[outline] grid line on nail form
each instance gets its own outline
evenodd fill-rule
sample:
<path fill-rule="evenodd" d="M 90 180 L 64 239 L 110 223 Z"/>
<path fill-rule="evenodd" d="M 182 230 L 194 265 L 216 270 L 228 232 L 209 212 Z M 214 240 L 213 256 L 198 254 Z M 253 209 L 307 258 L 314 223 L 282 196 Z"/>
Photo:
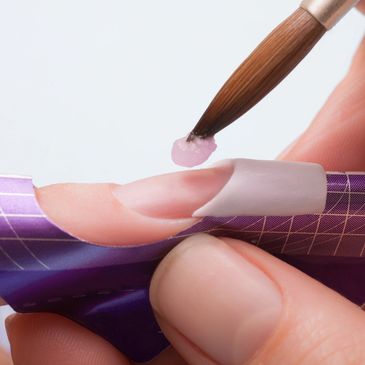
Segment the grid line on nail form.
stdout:
<path fill-rule="evenodd" d="M 262 248 L 274 253 L 293 253 L 304 250 L 307 255 L 318 254 L 318 248 L 332 242 L 337 236 L 338 240 L 336 247 L 328 251 L 333 255 L 337 255 L 342 248 L 344 238 L 352 238 L 356 240 L 365 238 L 365 230 L 360 229 L 365 225 L 365 214 L 359 214 L 363 209 L 365 202 L 365 193 L 352 188 L 353 179 L 357 177 L 353 175 L 344 175 L 346 183 L 337 184 L 334 189 L 329 189 L 330 203 L 323 214 L 310 217 L 276 217 L 274 222 L 274 217 L 250 217 L 229 217 L 216 224 L 212 224 L 201 232 L 216 234 L 221 233 L 236 234 L 241 238 L 256 244 Z M 75 242 L 79 240 L 72 238 L 64 238 L 21 235 L 11 223 L 12 218 L 23 220 L 36 218 L 47 219 L 42 212 L 36 211 L 32 213 L 10 213 L 0 210 L 0 218 L 4 218 L 10 230 L 14 233 L 15 237 L 6 236 L 0 237 L 0 241 L 17 241 L 22 244 L 27 251 L 32 254 L 33 241 L 43 242 L 47 241 L 54 242 Z M 22 199 L 35 196 L 31 193 L 26 191 L 12 192 L 1 192 L 0 197 L 9 197 Z M 49 266 L 33 253 L 33 258 L 45 268 Z M 360 210 L 354 205 L 352 198 L 354 194 L 359 203 L 361 199 Z M 362 219 L 361 225 L 353 226 L 352 221 L 353 216 L 357 219 Z M 363 255 L 365 249 L 364 240 L 357 256 Z M 189 237 L 190 233 L 177 235 L 175 238 Z M 328 218 L 333 219 L 331 226 L 324 222 Z M 338 232 L 333 232 L 337 227 L 342 229 Z M 302 223 L 298 226 L 299 219 Z M 346 209 L 342 208 L 346 205 Z"/>
<path fill-rule="evenodd" d="M 44 269 L 50 269 L 32 250 L 25 241 L 27 240 L 24 238 L 17 232 L 17 226 L 22 225 L 21 221 L 31 219 L 46 219 L 45 215 L 38 208 L 36 204 L 34 190 L 32 184 L 29 184 L 30 179 L 25 177 L 18 177 L 0 176 L 2 189 L 0 195 L 0 217 L 7 227 L 6 231 L 13 235 L 9 237 L 6 233 L 4 227 L 2 229 L 2 237 L 0 238 L 1 252 L 21 270 L 25 269 L 24 265 L 20 263 L 15 256 L 15 252 L 19 252 L 19 246 L 17 251 L 14 246 L 13 250 L 4 248 L 4 244 L 13 241 L 18 243 L 34 261 L 36 265 L 40 265 Z M 13 254 L 9 254 L 11 250 Z M 30 261 L 28 259 L 24 261 Z"/>
<path fill-rule="evenodd" d="M 260 247 L 261 242 L 264 232 L 267 219 L 267 216 L 265 216 L 263 221 L 262 228 L 259 235 L 257 242 L 257 247 Z"/>
<path fill-rule="evenodd" d="M 343 229 L 340 236 L 338 240 L 338 243 L 333 254 L 335 257 L 339 249 L 344 236 L 345 231 L 348 223 L 349 218 L 349 214 L 351 205 L 351 186 L 349 176 L 350 175 L 346 174 L 347 181 L 345 189 L 347 189 L 344 191 L 349 193 L 347 199 L 348 199 L 347 206 L 347 210 L 346 215 L 343 226 Z"/>
<path fill-rule="evenodd" d="M 281 251 L 281 253 L 284 253 L 287 245 L 288 243 L 289 238 L 292 230 L 293 221 L 294 217 L 291 217 L 290 220 L 290 224 L 289 231 L 286 238 L 284 243 L 283 244 Z"/>
<path fill-rule="evenodd" d="M 365 237 L 365 214 L 360 214 L 364 211 L 365 203 L 365 194 L 359 191 L 356 174 L 340 174 L 328 176 L 329 181 L 333 183 L 335 189 L 330 189 L 328 202 L 324 214 L 290 217 L 255 217 L 254 221 L 252 217 L 235 217 L 225 231 L 218 225 L 208 228 L 204 232 L 219 235 L 228 234 L 248 241 L 274 253 L 295 254 L 296 252 L 311 255 L 325 254 L 338 255 L 340 250 L 345 250 L 348 243 L 343 240 L 352 239 L 356 243 Z M 364 241 L 361 241 L 361 248 L 357 250 L 356 256 L 360 257 L 365 250 Z M 337 244 L 333 247 L 333 241 L 337 239 Z M 274 220 L 278 221 L 273 227 Z M 278 230 L 281 226 L 285 229 Z M 337 179 L 342 181 L 333 182 Z M 351 255 L 355 254 L 352 250 Z"/>
<path fill-rule="evenodd" d="M 206 232 L 221 236 L 228 236 L 259 244 L 262 249 L 276 254 L 285 253 L 279 256 L 294 265 L 302 260 L 307 264 L 332 261 L 338 271 L 338 261 L 347 263 L 346 259 L 357 260 L 364 254 L 365 230 L 365 176 L 359 178 L 355 175 L 333 174 L 328 176 L 328 197 L 325 211 L 320 215 L 285 217 L 207 217 L 189 229 L 171 238 L 150 244 L 130 247 L 104 247 L 81 241 L 60 230 L 48 220 L 37 206 L 35 197 L 30 196 L 33 188 L 30 180 L 22 179 L 17 182 L 7 178 L 4 183 L 0 177 L 0 204 L 3 210 L 0 216 L 0 294 L 16 309 L 23 312 L 51 312 L 60 314 L 77 321 L 111 342 L 118 349 L 130 357 L 144 351 L 139 347 L 147 343 L 149 352 L 153 346 L 153 355 L 159 354 L 166 344 L 157 341 L 161 336 L 157 324 L 155 333 L 146 333 L 154 319 L 152 310 L 150 317 L 145 317 L 148 306 L 148 289 L 153 272 L 161 259 L 184 238 L 197 233 Z M 331 273 L 339 279 L 337 283 L 348 284 L 352 291 L 347 297 L 357 303 L 364 303 L 365 293 L 361 278 L 365 275 L 363 265 L 354 265 L 363 272 L 343 276 L 344 271 Z M 22 243 L 26 244 L 36 256 L 52 270 L 45 269 L 25 250 Z M 135 350 L 125 343 L 124 338 L 137 338 Z M 120 298 L 108 297 L 103 303 L 103 296 L 114 291 L 122 293 Z M 102 303 L 107 305 L 106 313 L 93 312 L 92 308 L 99 308 Z M 99 314 L 103 316 L 102 322 L 109 323 L 104 328 L 100 328 L 101 318 Z M 326 279 L 316 271 L 315 279 Z M 130 334 L 131 328 L 136 329 L 138 333 Z M 321 272 L 326 274 L 328 266 Z M 11 257 L 5 256 L 8 251 Z"/>
<path fill-rule="evenodd" d="M 2 206 L 0 204 L 0 212 L 1 216 L 5 218 L 5 221 L 9 227 L 16 237 L 18 241 L 33 258 L 43 267 L 48 270 L 51 269 L 41 260 L 40 260 L 28 246 L 21 237 L 19 237 L 18 233 L 9 220 L 10 215 L 5 214 Z M 26 218 L 22 215 L 17 215 L 18 218 Z"/>

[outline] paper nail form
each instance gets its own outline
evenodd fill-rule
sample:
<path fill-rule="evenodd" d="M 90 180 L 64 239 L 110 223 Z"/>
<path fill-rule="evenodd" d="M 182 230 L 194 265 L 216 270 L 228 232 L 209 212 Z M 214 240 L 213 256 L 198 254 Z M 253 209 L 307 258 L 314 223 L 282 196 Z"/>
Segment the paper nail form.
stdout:
<path fill-rule="evenodd" d="M 242 239 L 276 255 L 345 295 L 357 304 L 363 304 L 365 300 L 364 282 L 365 278 L 365 187 L 365 174 L 327 174 L 327 196 L 326 205 L 322 213 L 291 216 L 254 216 L 208 217 L 203 219 L 193 227 L 172 238 L 152 244 L 132 247 L 102 247 L 81 241 L 62 231 L 49 221 L 39 207 L 35 198 L 31 178 L 0 176 L 0 294 L 17 312 L 51 312 L 63 315 L 77 322 L 103 337 L 128 356 L 138 362 L 148 361 L 169 345 L 155 321 L 148 299 L 148 288 L 153 271 L 166 253 L 187 236 L 200 232 Z M 270 189 L 270 184 L 263 182 L 260 190 Z"/>

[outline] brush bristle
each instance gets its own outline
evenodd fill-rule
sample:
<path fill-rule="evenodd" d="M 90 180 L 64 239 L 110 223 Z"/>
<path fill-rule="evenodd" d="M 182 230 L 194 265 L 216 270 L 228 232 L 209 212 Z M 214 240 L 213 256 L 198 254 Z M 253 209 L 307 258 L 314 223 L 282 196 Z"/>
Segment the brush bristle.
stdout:
<path fill-rule="evenodd" d="M 212 136 L 229 125 L 245 113 L 263 98 L 288 75 L 309 52 L 327 30 L 309 13 L 303 9 L 299 8 L 270 34 L 239 67 L 225 84 L 214 99 L 192 132 L 194 136 L 207 137 Z"/>

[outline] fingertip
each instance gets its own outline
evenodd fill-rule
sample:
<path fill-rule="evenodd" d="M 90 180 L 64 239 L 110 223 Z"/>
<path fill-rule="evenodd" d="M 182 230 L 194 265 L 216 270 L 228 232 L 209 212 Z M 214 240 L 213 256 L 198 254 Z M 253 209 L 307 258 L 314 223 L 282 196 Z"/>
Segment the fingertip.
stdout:
<path fill-rule="evenodd" d="M 364 65 L 365 59 L 365 36 L 364 36 L 361 41 L 359 47 L 356 52 L 353 58 L 352 64 L 351 64 L 349 76 L 352 77 L 354 82 L 363 83 L 365 83 L 365 79 L 360 79 L 359 76 L 365 74 L 365 69 Z M 365 4 L 364 2 L 363 8 L 365 14 Z"/>
<path fill-rule="evenodd" d="M 196 221 L 191 219 L 171 220 L 152 218 L 136 213 L 118 201 L 113 193 L 115 184 L 56 184 L 36 189 L 36 196 L 39 204 L 49 219 L 60 228 L 77 238 L 93 243 L 103 245 L 123 246 L 148 243 L 160 240 L 182 231 L 191 225 Z"/>
<path fill-rule="evenodd" d="M 361 12 L 365 14 L 365 1 L 363 0 L 361 0 L 359 4 L 358 3 L 358 8 Z"/>
<path fill-rule="evenodd" d="M 294 161 L 303 161 L 320 163 L 327 171 L 361 171 L 365 170 L 365 161 L 364 157 L 365 149 L 365 105 L 364 101 L 365 87 L 365 37 L 364 37 L 355 55 L 349 72 L 332 93 L 327 101 L 312 123 L 304 133 L 279 156 L 279 159 Z"/>
<path fill-rule="evenodd" d="M 151 301 L 163 330 L 174 346 L 193 364 L 207 363 L 232 364 L 244 363 L 263 345 L 277 325 L 281 312 L 281 294 L 274 282 L 259 269 L 246 260 L 222 240 L 203 234 L 189 238 L 171 252 L 158 269 L 152 281 L 151 290 Z M 248 318 L 245 313 L 251 313 Z"/>
<path fill-rule="evenodd" d="M 273 365 L 281 363 L 284 357 L 288 363 L 299 363 L 304 359 L 313 364 L 349 363 L 349 359 L 353 359 L 352 363 L 363 363 L 365 356 L 362 346 L 364 321 L 363 313 L 357 306 L 330 289 L 296 269 L 254 246 L 240 241 L 225 238 L 219 239 L 204 235 L 197 235 L 188 239 L 170 253 L 158 268 L 151 287 L 151 300 L 161 327 L 169 340 L 191 365 L 216 363 L 228 365 L 242 364 L 251 361 Z"/>
<path fill-rule="evenodd" d="M 8 335 L 11 346 L 12 357 L 15 364 L 40 365 L 62 365 L 66 364 L 89 365 L 125 365 L 129 364 L 126 358 L 105 340 L 87 330 L 75 323 L 67 319 L 57 315 L 51 314 L 16 314 L 8 320 L 7 327 Z"/>

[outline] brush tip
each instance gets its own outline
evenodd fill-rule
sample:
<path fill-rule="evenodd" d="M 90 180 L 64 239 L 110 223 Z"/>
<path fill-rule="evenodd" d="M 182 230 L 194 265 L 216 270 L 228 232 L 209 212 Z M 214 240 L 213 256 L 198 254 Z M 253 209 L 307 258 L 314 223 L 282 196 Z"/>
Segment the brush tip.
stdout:
<path fill-rule="evenodd" d="M 197 139 L 204 140 L 209 139 L 214 137 L 214 134 L 204 133 L 200 133 L 196 132 L 196 129 L 193 129 L 188 136 L 186 140 L 188 142 L 192 142 L 196 140 Z"/>
<path fill-rule="evenodd" d="M 193 133 L 195 132 L 190 132 L 186 140 L 186 142 L 193 142 L 196 137 L 197 136 Z"/>

